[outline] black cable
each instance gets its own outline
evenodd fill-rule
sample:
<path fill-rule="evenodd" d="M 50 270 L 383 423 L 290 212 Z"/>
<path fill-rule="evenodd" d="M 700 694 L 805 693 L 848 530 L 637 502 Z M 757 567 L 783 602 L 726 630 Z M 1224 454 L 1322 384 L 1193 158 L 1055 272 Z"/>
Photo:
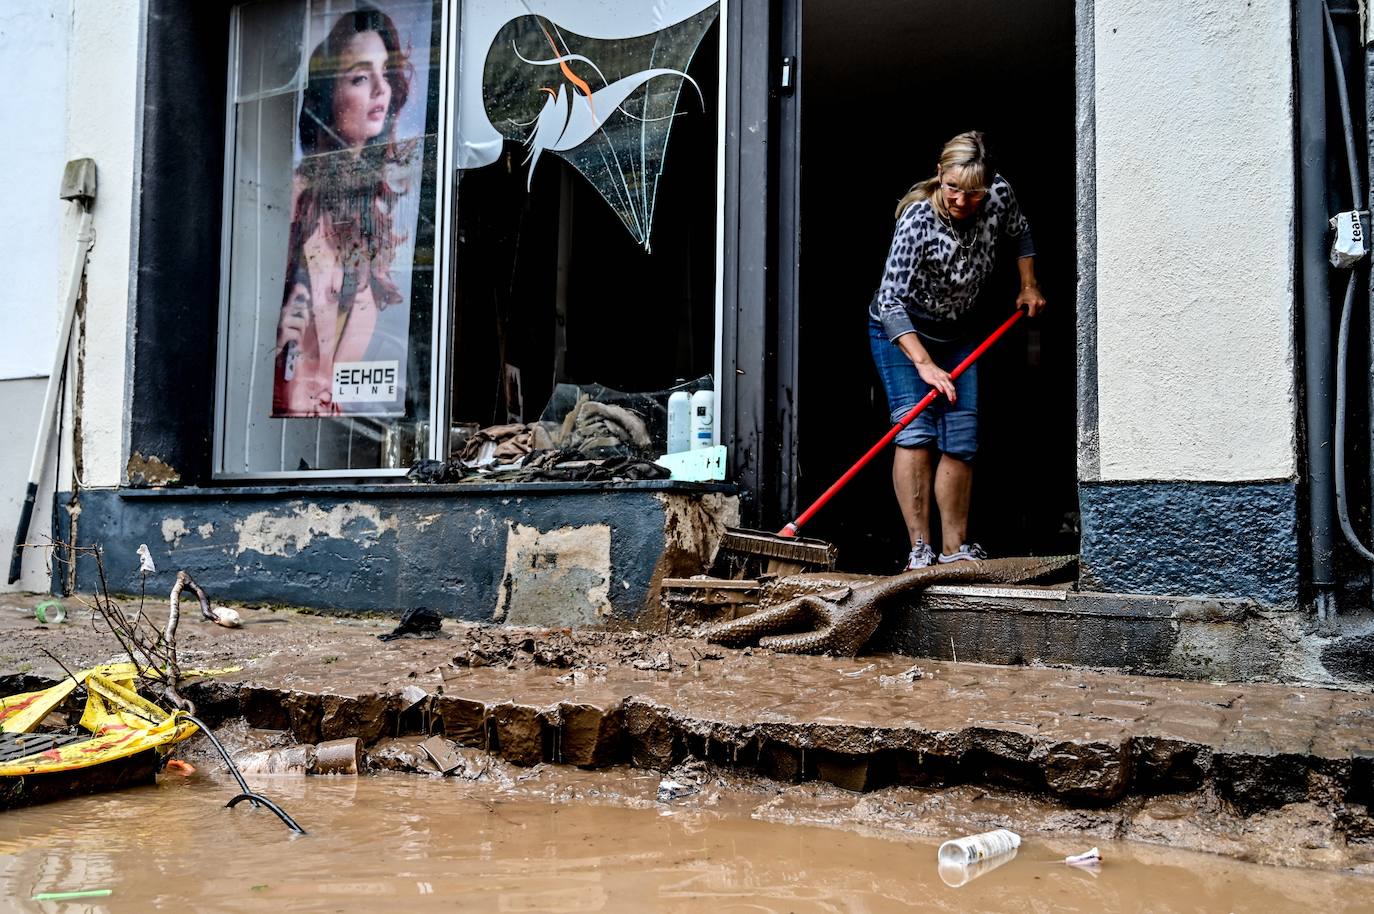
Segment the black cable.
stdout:
<path fill-rule="evenodd" d="M 1351 524 L 1346 483 L 1345 452 L 1349 332 L 1358 272 L 1352 265 L 1349 271 L 1346 291 L 1341 312 L 1337 346 L 1337 374 L 1335 387 L 1336 401 L 1334 437 L 1334 484 L 1339 525 L 1348 544 L 1365 560 L 1374 562 L 1374 553 L 1364 545 Z M 1348 90 L 1338 40 L 1329 5 L 1324 2 L 1323 9 L 1326 37 L 1331 59 L 1343 127 L 1352 199 L 1352 209 L 1356 210 L 1356 219 L 1360 218 L 1358 211 L 1363 195 L 1352 122 Z"/>
<path fill-rule="evenodd" d="M 193 723 L 207 737 L 222 756 L 230 772 L 238 783 L 241 793 L 233 798 L 226 804 L 226 808 L 233 808 L 236 804 L 245 799 L 249 800 L 254 806 L 263 805 L 273 812 L 290 828 L 298 834 L 304 835 L 308 833 L 300 826 L 288 814 L 269 799 L 253 792 L 233 762 L 227 751 L 207 725 L 193 715 L 182 713 L 181 717 Z"/>

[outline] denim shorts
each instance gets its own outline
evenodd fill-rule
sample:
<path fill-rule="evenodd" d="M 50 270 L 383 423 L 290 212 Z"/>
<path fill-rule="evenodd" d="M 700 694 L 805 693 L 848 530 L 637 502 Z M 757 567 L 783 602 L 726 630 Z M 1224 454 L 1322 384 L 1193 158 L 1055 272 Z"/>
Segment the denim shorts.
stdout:
<path fill-rule="evenodd" d="M 965 461 L 971 460 L 977 453 L 977 364 L 969 367 L 955 382 L 957 402 L 952 404 L 944 397 L 939 397 L 896 436 L 896 444 L 907 448 L 934 446 L 943 453 Z M 871 352 L 886 392 L 892 423 L 896 423 L 932 389 L 920 377 L 913 363 L 896 343 L 889 340 L 880 321 L 869 318 Z M 976 345 L 970 340 L 939 343 L 922 339 L 922 343 L 936 364 L 948 372 L 970 354 Z"/>

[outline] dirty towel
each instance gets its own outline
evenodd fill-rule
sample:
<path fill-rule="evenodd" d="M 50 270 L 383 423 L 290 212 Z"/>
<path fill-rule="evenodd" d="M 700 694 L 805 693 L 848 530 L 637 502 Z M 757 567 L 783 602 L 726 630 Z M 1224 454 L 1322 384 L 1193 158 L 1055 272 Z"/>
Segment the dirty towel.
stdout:
<path fill-rule="evenodd" d="M 378 635 L 379 640 L 389 641 L 404 637 L 434 638 L 440 631 L 442 626 L 442 617 L 438 611 L 423 607 L 417 607 L 406 610 L 403 614 L 398 625 L 391 632 Z"/>

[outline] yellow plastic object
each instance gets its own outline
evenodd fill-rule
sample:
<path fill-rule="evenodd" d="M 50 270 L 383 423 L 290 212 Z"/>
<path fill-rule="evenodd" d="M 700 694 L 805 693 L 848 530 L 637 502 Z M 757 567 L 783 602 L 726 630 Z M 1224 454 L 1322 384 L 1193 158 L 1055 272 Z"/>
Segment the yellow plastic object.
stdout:
<path fill-rule="evenodd" d="M 137 670 L 131 663 L 104 665 L 85 670 L 49 689 L 0 699 L 0 729 L 11 733 L 29 732 L 74 689 L 78 681 L 87 688 L 87 699 L 80 725 L 92 733 L 91 738 L 0 764 L 0 777 L 57 772 L 83 768 L 130 756 L 149 749 L 161 749 L 193 735 L 197 728 L 179 712 L 169 713 L 138 695 L 133 688 Z"/>

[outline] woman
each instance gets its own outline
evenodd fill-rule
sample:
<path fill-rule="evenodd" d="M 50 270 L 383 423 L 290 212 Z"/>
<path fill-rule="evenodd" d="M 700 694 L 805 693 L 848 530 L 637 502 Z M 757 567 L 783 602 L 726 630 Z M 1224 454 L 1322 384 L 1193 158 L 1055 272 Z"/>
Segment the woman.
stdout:
<path fill-rule="evenodd" d="M 408 98 L 411 69 L 391 18 L 374 7 L 363 5 L 341 17 L 311 55 L 298 125 L 302 158 L 293 182 L 292 222 L 284 298 L 277 331 L 277 364 L 273 416 L 335 416 L 343 410 L 332 399 L 334 363 L 362 361 L 367 352 L 380 310 L 403 300 L 390 272 L 400 238 L 392 227 L 397 199 L 409 189 L 398 176 L 413 157 L 414 141 L 399 144 L 394 137 L 396 117 Z"/>
<path fill-rule="evenodd" d="M 892 480 L 911 543 L 906 569 L 987 557 L 980 546 L 969 541 L 967 525 L 977 440 L 977 366 L 972 366 L 955 381 L 948 373 L 976 347 L 971 337 L 973 313 L 980 287 L 994 266 L 998 242 L 1007 237 L 1016 242 L 1021 288 L 1015 303 L 1034 317 L 1046 306 L 1034 274 L 1034 251 L 1029 226 L 1008 183 L 991 168 L 981 132 L 960 133 L 944 146 L 934 176 L 914 186 L 897 207 L 897 224 L 880 287 L 869 308 L 871 351 L 883 382 L 894 424 L 933 388 L 944 394 L 897 436 Z M 935 555 L 930 525 L 932 495 L 941 516 L 941 553 Z"/>

